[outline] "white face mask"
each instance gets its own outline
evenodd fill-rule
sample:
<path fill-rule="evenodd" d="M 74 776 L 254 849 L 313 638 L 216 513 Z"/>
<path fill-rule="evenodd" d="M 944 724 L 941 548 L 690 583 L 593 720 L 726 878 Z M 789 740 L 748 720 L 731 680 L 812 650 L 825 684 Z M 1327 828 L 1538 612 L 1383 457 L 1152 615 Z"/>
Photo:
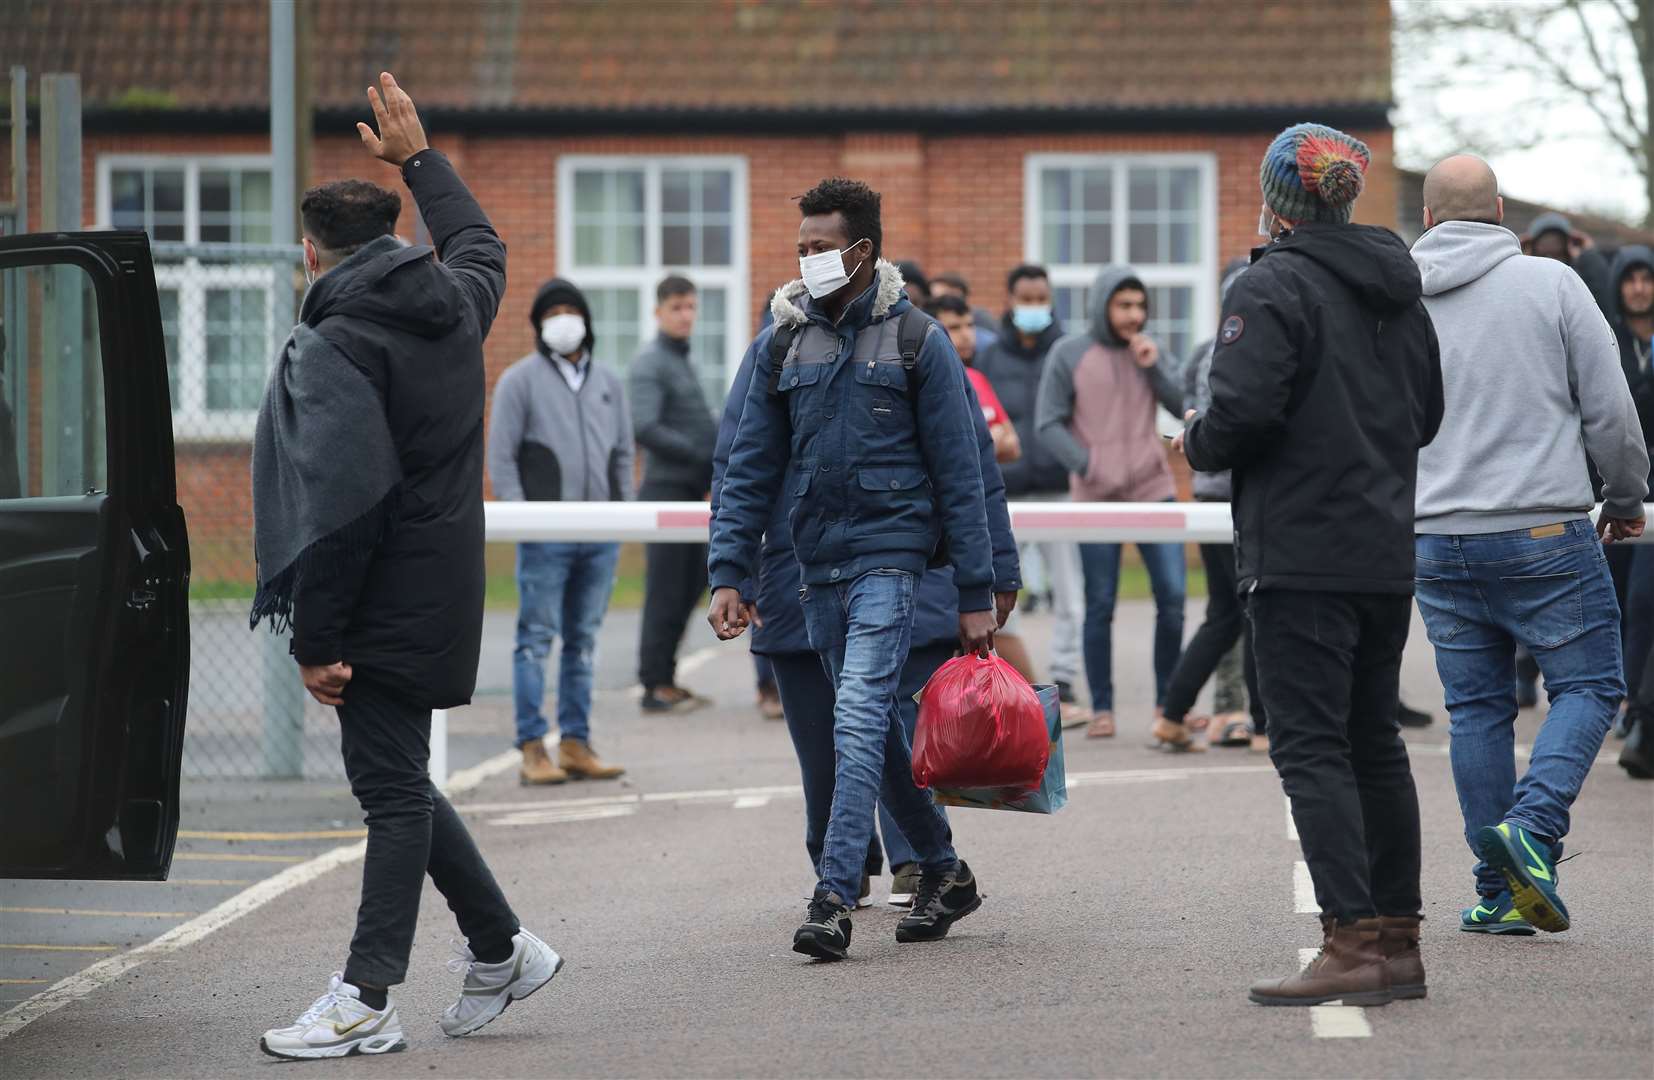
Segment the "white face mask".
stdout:
<path fill-rule="evenodd" d="M 1274 236 L 1274 229 L 1279 220 L 1265 204 L 1261 210 L 1258 225 L 1258 232 L 1261 237 L 1272 240 Z"/>
<path fill-rule="evenodd" d="M 587 329 L 584 318 L 580 314 L 566 313 L 548 317 L 541 323 L 541 340 L 555 353 L 567 357 L 577 352 L 585 340 Z"/>
<path fill-rule="evenodd" d="M 848 273 L 843 270 L 843 250 L 833 250 L 800 257 L 799 263 L 801 275 L 812 298 L 822 299 L 836 292 L 844 286 L 865 261 L 864 259 L 857 263 L 856 268 Z M 855 247 L 863 241 L 858 241 L 850 246 Z"/>

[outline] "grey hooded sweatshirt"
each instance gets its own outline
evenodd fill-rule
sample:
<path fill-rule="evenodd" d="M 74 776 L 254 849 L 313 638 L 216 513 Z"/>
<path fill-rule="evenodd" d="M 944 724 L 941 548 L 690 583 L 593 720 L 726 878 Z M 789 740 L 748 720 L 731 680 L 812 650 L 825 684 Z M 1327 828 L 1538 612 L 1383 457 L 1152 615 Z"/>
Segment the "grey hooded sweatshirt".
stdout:
<path fill-rule="evenodd" d="M 1107 316 L 1108 302 L 1126 284 L 1141 286 L 1135 271 L 1130 266 L 1108 266 L 1097 275 L 1090 294 L 1091 330 L 1067 336 L 1053 345 L 1038 387 L 1035 422 L 1037 436 L 1070 473 L 1070 496 L 1077 501 L 1163 501 L 1175 497 L 1175 484 L 1156 425 L 1156 402 L 1177 414 L 1182 403 L 1177 360 L 1162 347 L 1157 363 L 1146 370 L 1138 366 L 1124 340 L 1114 333 Z"/>
<path fill-rule="evenodd" d="M 1607 513 L 1621 518 L 1641 516 L 1650 464 L 1613 333 L 1580 277 L 1559 261 L 1522 255 L 1517 237 L 1500 225 L 1454 221 L 1436 226 L 1419 239 L 1412 252 L 1421 272 L 1425 305 L 1439 338 L 1446 413 L 1436 439 L 1419 453 L 1415 529 L 1425 534 L 1480 534 L 1530 528 L 1581 517 L 1594 506 L 1586 453 L 1600 470 Z"/>

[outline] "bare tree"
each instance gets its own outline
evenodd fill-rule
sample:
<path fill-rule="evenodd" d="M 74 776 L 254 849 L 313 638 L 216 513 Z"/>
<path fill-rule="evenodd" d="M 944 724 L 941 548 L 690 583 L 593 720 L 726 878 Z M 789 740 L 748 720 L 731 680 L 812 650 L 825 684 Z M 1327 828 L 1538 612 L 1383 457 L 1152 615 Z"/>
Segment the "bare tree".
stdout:
<path fill-rule="evenodd" d="M 1421 115 L 1447 132 L 1457 148 L 1488 154 L 1532 148 L 1559 140 L 1543 121 L 1560 105 L 1583 106 L 1600 125 L 1602 134 L 1621 151 L 1641 179 L 1648 199 L 1644 226 L 1654 228 L 1654 141 L 1649 122 L 1649 102 L 1654 99 L 1654 0 L 1546 0 L 1443 3 L 1438 0 L 1396 2 L 1394 32 L 1398 75 L 1421 100 Z M 1464 108 L 1461 92 L 1496 79 L 1524 88 L 1492 115 Z"/>

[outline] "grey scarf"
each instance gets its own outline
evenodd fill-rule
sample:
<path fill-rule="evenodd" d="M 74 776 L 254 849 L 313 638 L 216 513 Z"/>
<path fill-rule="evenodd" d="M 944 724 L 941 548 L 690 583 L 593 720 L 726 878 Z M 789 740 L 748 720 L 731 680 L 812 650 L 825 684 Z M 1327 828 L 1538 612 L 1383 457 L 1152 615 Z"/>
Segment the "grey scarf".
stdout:
<path fill-rule="evenodd" d="M 364 562 L 395 524 L 402 471 L 381 400 L 368 377 L 311 326 L 297 325 L 275 362 L 259 412 L 253 448 L 252 479 L 257 587 L 250 615 L 250 628 L 268 615 L 273 630 L 281 632 L 291 624 L 293 600 L 301 584 L 326 580 L 349 566 Z"/>

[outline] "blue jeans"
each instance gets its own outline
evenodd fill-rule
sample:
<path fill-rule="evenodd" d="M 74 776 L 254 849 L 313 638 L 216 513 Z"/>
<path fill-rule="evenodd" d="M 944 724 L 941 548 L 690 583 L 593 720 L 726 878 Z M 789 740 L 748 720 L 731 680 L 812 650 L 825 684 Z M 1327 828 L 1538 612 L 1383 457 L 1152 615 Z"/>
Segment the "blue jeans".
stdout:
<path fill-rule="evenodd" d="M 1094 711 L 1112 711 L 1114 704 L 1112 673 L 1112 628 L 1121 564 L 1121 544 L 1079 544 L 1084 580 L 1085 608 L 1083 639 L 1084 663 Z M 1160 706 L 1181 652 L 1184 624 L 1186 569 L 1183 544 L 1173 543 L 1141 543 L 1137 546 L 1148 573 L 1156 605 L 1153 657 L 1155 676 L 1155 704 Z"/>
<path fill-rule="evenodd" d="M 916 576 L 905 571 L 875 570 L 846 583 L 806 587 L 802 598 L 810 646 L 819 654 L 835 693 L 834 715 L 835 781 L 818 887 L 854 904 L 874 827 L 875 809 L 881 797 L 925 868 L 950 869 L 956 862 L 945 818 L 912 779 L 911 750 L 896 701 L 899 679 L 909 651 Z"/>
<path fill-rule="evenodd" d="M 1532 536 L 1556 527 L 1477 535 L 1419 535 L 1416 540 L 1416 595 L 1434 651 L 1450 717 L 1451 763 L 1468 841 L 1482 828 L 1510 820 L 1552 844 L 1554 857 L 1560 857 L 1572 806 L 1597 756 L 1624 691 L 1618 607 L 1602 549 L 1589 520 L 1566 521 L 1555 535 Z M 1527 772 L 1517 780 L 1514 751 L 1517 706 L 1512 672 L 1517 642 L 1529 649 L 1539 666 L 1551 707 L 1534 742 Z M 1506 888 L 1501 876 L 1479 861 L 1475 871 L 1478 892 L 1490 898 Z"/>
<path fill-rule="evenodd" d="M 953 642 L 910 649 L 908 660 L 904 665 L 897 692 L 897 701 L 904 733 L 911 747 L 916 725 L 918 706 L 915 697 L 941 665 L 952 658 L 958 647 Z M 886 853 L 892 868 L 918 861 L 918 855 L 906 839 L 888 807 L 881 800 L 878 813 Z M 937 811 L 946 820 L 946 810 L 937 806 Z"/>
<path fill-rule="evenodd" d="M 549 724 L 542 710 L 545 690 L 545 666 L 554 637 L 562 637 L 557 700 L 557 722 L 562 738 L 588 741 L 596 637 L 607 610 L 619 555 L 618 543 L 519 543 L 517 569 L 520 605 L 514 654 L 513 681 L 517 744 L 546 736 Z"/>

